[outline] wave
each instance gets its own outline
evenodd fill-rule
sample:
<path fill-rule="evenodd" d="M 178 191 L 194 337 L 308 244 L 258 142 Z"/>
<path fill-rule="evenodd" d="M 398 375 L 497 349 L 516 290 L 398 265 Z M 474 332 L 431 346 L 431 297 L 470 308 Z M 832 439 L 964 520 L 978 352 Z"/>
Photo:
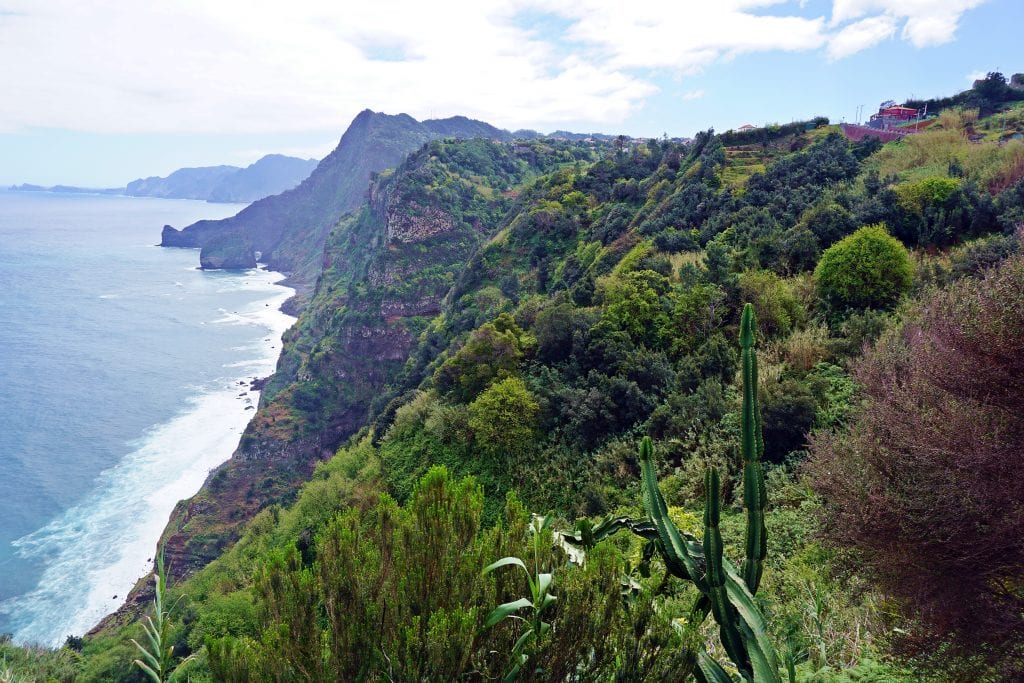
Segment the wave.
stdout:
<path fill-rule="evenodd" d="M 247 306 L 239 314 L 246 324 L 261 326 L 271 334 L 260 334 L 259 357 L 230 365 L 247 371 L 239 376 L 223 378 L 210 386 L 198 388 L 175 417 L 148 430 L 141 438 L 127 445 L 129 452 L 118 464 L 100 474 L 93 493 L 43 527 L 13 542 L 20 557 L 41 560 L 45 568 L 35 589 L 0 603 L 17 642 L 57 646 L 69 635 L 81 635 L 107 614 L 119 608 L 138 579 L 151 571 L 155 545 L 176 503 L 195 494 L 211 470 L 229 458 L 253 412 L 247 409 L 259 395 L 255 391 L 247 395 L 250 401 L 239 400 L 239 386 L 254 376 L 266 376 L 273 371 L 277 355 L 274 347 L 294 319 L 279 311 L 278 307 L 294 290 L 274 285 L 284 276 L 260 270 L 249 275 L 274 296 Z"/>

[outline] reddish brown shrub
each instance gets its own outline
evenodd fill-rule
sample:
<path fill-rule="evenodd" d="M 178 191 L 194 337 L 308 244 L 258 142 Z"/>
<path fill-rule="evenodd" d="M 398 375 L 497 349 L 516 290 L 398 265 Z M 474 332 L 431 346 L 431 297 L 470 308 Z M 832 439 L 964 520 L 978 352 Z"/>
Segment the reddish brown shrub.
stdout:
<path fill-rule="evenodd" d="M 1024 413 L 1024 257 L 1014 257 L 980 280 L 966 279 L 923 300 L 900 329 L 883 337 L 854 371 L 867 400 L 849 433 L 815 437 L 808 467 L 825 504 L 828 534 L 836 544 L 853 548 L 884 591 L 893 596 L 914 625 L 909 636 L 898 644 L 905 652 L 960 672 L 956 677 L 974 681 L 982 669 L 1002 680 L 1024 680 Z"/>

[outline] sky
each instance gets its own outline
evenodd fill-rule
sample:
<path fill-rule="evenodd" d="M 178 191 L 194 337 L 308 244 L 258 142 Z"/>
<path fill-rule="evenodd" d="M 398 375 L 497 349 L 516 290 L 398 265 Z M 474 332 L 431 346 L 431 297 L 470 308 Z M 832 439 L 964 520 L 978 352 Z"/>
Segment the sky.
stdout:
<path fill-rule="evenodd" d="M 687 137 L 712 126 L 717 130 L 821 116 L 853 122 L 861 105 L 867 116 L 883 101 L 955 94 L 989 71 L 1024 72 L 1024 56 L 1019 49 L 1024 0 L 421 0 L 327 1 L 216 0 L 0 0 L 0 187 L 20 182 L 117 188 L 138 177 L 167 174 L 180 167 L 223 164 L 246 165 L 270 152 L 320 159 L 335 146 L 351 119 L 364 108 L 423 119 L 465 114 L 507 129 L 619 133 L 640 137 Z"/>

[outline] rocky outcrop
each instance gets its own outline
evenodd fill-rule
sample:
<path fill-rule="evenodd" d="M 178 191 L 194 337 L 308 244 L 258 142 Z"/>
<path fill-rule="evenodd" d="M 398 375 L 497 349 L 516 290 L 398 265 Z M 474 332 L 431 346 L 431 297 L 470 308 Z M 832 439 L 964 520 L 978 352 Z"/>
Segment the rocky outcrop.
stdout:
<path fill-rule="evenodd" d="M 200 266 L 204 269 L 249 269 L 257 267 L 256 253 L 251 244 L 243 237 L 228 235 L 218 237 L 210 241 L 202 247 L 200 255 Z"/>
<path fill-rule="evenodd" d="M 217 252 L 213 253 L 205 247 L 200 254 L 200 267 L 205 270 L 217 270 L 224 269 L 231 270 L 250 269 L 258 267 L 254 252 L 250 249 L 242 249 L 236 252 L 229 253 Z"/>
<path fill-rule="evenodd" d="M 169 225 L 164 225 L 162 229 L 160 246 L 171 247 L 194 248 L 200 247 L 199 239 L 199 235 L 195 232 L 188 233 L 179 231 Z"/>

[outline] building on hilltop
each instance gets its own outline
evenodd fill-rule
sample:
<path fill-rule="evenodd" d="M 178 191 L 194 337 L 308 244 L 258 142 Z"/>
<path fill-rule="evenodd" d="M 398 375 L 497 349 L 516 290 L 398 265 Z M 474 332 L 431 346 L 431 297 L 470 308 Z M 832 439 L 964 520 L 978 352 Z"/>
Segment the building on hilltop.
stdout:
<path fill-rule="evenodd" d="M 921 112 L 917 109 L 896 104 L 894 101 L 890 100 L 880 104 L 878 113 L 870 116 L 868 123 L 868 127 L 884 130 L 910 122 L 921 119 Z"/>

